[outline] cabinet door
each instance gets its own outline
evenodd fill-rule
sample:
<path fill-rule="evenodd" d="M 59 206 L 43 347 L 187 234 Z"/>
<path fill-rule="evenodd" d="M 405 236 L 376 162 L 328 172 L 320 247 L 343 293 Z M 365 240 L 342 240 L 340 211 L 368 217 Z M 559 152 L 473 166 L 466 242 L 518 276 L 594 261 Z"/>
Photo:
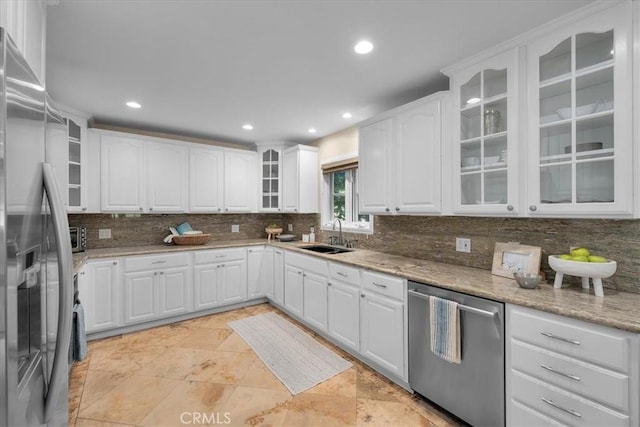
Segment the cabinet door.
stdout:
<path fill-rule="evenodd" d="M 404 378 L 404 329 L 403 314 L 404 306 L 401 302 L 370 293 L 361 292 L 361 354 L 377 364 L 398 378 Z"/>
<path fill-rule="evenodd" d="M 218 270 L 219 264 L 207 264 L 203 265 L 197 265 L 193 267 L 193 310 L 203 310 L 220 305 L 219 287 L 220 289 L 218 274 Z"/>
<path fill-rule="evenodd" d="M 117 137 L 104 134 L 101 138 L 101 211 L 106 212 L 141 212 L 145 204 L 143 192 L 145 187 L 144 180 L 144 145 L 142 141 L 130 138 Z"/>
<path fill-rule="evenodd" d="M 281 306 L 285 305 L 284 304 L 284 281 L 285 277 L 284 268 L 284 252 L 278 249 L 274 249 L 273 274 L 273 302 Z"/>
<path fill-rule="evenodd" d="M 390 213 L 390 206 L 392 198 L 391 156 L 390 149 L 393 138 L 392 118 L 388 118 L 359 129 L 359 180 L 358 184 L 359 194 L 359 212 L 366 214 L 379 214 Z"/>
<path fill-rule="evenodd" d="M 455 118 L 454 133 L 455 146 L 452 166 L 454 171 L 454 193 L 453 208 L 456 213 L 474 213 L 505 215 L 513 215 L 517 213 L 519 188 L 518 177 L 518 85 L 517 50 L 514 49 L 503 54 L 495 56 L 454 76 L 454 114 Z"/>
<path fill-rule="evenodd" d="M 256 195 L 255 176 L 256 160 L 255 153 L 249 152 L 225 152 L 224 185 L 224 198 L 225 212 L 251 212 L 256 210 Z"/>
<path fill-rule="evenodd" d="M 290 149 L 284 151 L 283 158 L 283 208 L 284 212 L 292 212 L 294 213 L 298 211 L 299 191 L 300 191 L 299 186 L 298 151 L 294 149 Z"/>
<path fill-rule="evenodd" d="M 265 247 L 264 252 L 262 257 L 262 261 L 261 268 L 259 276 L 262 284 L 264 295 L 268 297 L 269 299 L 273 299 L 274 291 L 274 249 L 271 247 Z"/>
<path fill-rule="evenodd" d="M 218 274 L 219 264 L 207 264 L 205 265 L 198 265 L 194 266 L 194 310 L 202 310 L 218 306 L 220 303 L 219 289 L 220 287 Z"/>
<path fill-rule="evenodd" d="M 91 332 L 115 328 L 120 326 L 120 297 L 120 286 L 119 265 L 117 260 L 110 260 L 108 261 L 90 262 L 81 273 L 79 277 L 79 298 L 84 306 L 86 331 Z"/>
<path fill-rule="evenodd" d="M 327 331 L 327 292 L 328 282 L 327 278 L 310 272 L 303 272 L 303 313 L 305 321 L 323 331 Z"/>
<path fill-rule="evenodd" d="M 260 211 L 269 212 L 279 212 L 281 208 L 282 198 L 281 199 L 282 185 L 282 172 L 281 165 L 282 150 L 273 148 L 267 148 L 259 152 L 260 158 L 259 172 L 260 174 L 260 196 L 259 201 Z"/>
<path fill-rule="evenodd" d="M 632 105 L 631 40 L 628 20 L 630 3 L 609 9 L 577 24 L 565 26 L 560 30 L 527 46 L 530 110 L 529 123 L 529 164 L 528 213 L 532 215 L 583 215 L 630 214 L 632 210 L 633 183 L 632 158 Z"/>
<path fill-rule="evenodd" d="M 222 305 L 226 305 L 239 302 L 246 301 L 247 297 L 247 262 L 243 260 L 236 261 L 228 261 L 223 264 L 220 264 L 220 268 L 221 296 L 221 301 Z"/>
<path fill-rule="evenodd" d="M 439 213 L 441 209 L 441 178 L 440 174 L 441 156 L 441 111 L 440 100 L 435 100 L 412 108 L 398 115 L 396 119 L 397 142 L 394 146 L 395 168 L 395 203 L 394 210 L 400 214 L 423 213 Z"/>
<path fill-rule="evenodd" d="M 124 323 L 127 324 L 139 323 L 157 318 L 158 308 L 158 299 L 156 281 L 157 272 L 149 271 L 125 273 L 124 278 Z"/>
<path fill-rule="evenodd" d="M 291 313 L 301 318 L 303 317 L 303 272 L 299 269 L 285 264 L 284 271 L 284 307 Z"/>
<path fill-rule="evenodd" d="M 183 146 L 177 144 L 161 143 L 155 142 L 146 142 L 146 159 L 148 206 L 149 212 L 167 213 L 186 212 L 187 181 L 187 149 Z"/>
<path fill-rule="evenodd" d="M 165 269 L 158 272 L 159 313 L 159 317 L 165 317 L 185 313 L 190 311 L 190 288 L 191 284 L 189 271 L 189 267 L 181 267 L 177 268 Z"/>
<path fill-rule="evenodd" d="M 87 119 L 67 113 L 61 113 L 67 118 L 67 125 L 65 134 L 67 158 L 65 188 L 63 187 L 68 204 L 67 208 L 69 212 L 84 212 L 88 211 L 88 189 L 89 165 L 87 125 Z"/>
<path fill-rule="evenodd" d="M 358 287 L 347 285 L 333 279 L 329 284 L 328 289 L 328 333 L 333 337 L 352 350 L 359 351 L 359 321 L 360 317 L 359 298 L 360 293 Z"/>
<path fill-rule="evenodd" d="M 189 183 L 189 211 L 200 213 L 212 213 L 221 212 L 223 207 L 224 155 L 222 151 L 211 149 L 190 148 L 190 153 L 189 172 L 190 176 Z"/>
<path fill-rule="evenodd" d="M 247 252 L 248 253 L 247 277 L 248 281 L 247 292 L 248 299 L 253 299 L 262 297 L 265 295 L 267 278 L 264 275 L 264 266 L 267 262 L 264 258 L 265 249 L 257 247 L 255 248 L 249 248 Z"/>

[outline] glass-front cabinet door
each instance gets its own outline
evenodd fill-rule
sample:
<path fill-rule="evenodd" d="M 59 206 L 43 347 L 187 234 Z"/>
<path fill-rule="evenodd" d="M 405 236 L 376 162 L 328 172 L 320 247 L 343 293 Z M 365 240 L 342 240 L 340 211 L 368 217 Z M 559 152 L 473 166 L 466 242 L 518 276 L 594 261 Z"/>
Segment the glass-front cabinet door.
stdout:
<path fill-rule="evenodd" d="M 632 205 L 631 134 L 631 80 L 628 41 L 628 28 L 622 8 L 614 8 L 598 16 L 597 20 L 562 30 L 562 34 L 555 34 L 530 46 L 528 58 L 529 68 L 530 129 L 529 136 L 529 199 L 528 209 L 530 214 L 583 214 L 587 215 L 631 213 Z"/>
<path fill-rule="evenodd" d="M 516 163 L 518 158 L 516 135 L 518 103 L 517 98 L 517 56 L 515 50 L 494 57 L 476 66 L 463 71 L 453 76 L 456 104 L 454 111 L 456 122 L 454 126 L 454 212 L 459 213 L 483 213 L 505 215 L 517 214 L 517 184 Z"/>
<path fill-rule="evenodd" d="M 260 184 L 260 211 L 270 212 L 268 211 L 276 212 L 280 211 L 281 203 L 281 186 L 282 182 L 281 169 L 281 149 L 277 148 L 271 148 L 265 147 L 260 150 L 260 173 L 261 177 Z"/>

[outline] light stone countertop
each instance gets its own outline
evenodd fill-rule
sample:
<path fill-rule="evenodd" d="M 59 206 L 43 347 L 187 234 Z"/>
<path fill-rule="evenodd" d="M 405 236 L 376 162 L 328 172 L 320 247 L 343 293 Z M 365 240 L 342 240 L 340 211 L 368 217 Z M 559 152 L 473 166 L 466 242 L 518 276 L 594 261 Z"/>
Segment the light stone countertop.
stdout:
<path fill-rule="evenodd" d="M 547 312 L 587 321 L 640 334 L 640 294 L 628 293 L 605 289 L 605 297 L 597 297 L 578 286 L 567 287 L 556 290 L 552 285 L 542 284 L 536 289 L 531 290 L 519 288 L 515 280 L 492 275 L 489 271 L 480 269 L 448 264 L 360 249 L 345 253 L 328 255 L 309 251 L 299 248 L 313 243 L 293 242 L 289 243 L 275 242 L 272 246 L 358 267 L 402 277 L 411 280 L 498 301 L 532 308 Z M 191 246 L 160 245 L 88 250 L 74 255 L 74 268 L 78 271 L 87 259 L 116 257 L 160 253 L 225 248 L 266 244 L 265 239 L 253 239 L 222 242 L 211 242 L 205 245 Z"/>

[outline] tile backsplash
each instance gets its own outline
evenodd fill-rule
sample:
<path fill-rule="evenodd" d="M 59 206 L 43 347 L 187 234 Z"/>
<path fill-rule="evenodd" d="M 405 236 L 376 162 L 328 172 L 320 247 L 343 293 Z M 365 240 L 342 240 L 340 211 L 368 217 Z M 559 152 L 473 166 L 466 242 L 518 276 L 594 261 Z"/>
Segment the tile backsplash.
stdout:
<path fill-rule="evenodd" d="M 542 269 L 551 282 L 554 275 L 547 262 L 547 255 L 568 252 L 570 246 L 585 246 L 595 253 L 618 262 L 618 270 L 614 276 L 604 280 L 605 287 L 629 292 L 640 293 L 640 220 L 496 218 L 463 217 L 381 216 L 375 218 L 373 235 L 348 234 L 348 238 L 356 240 L 355 248 L 363 248 L 412 257 L 491 270 L 495 242 L 518 242 L 522 244 L 543 247 Z M 196 229 L 212 234 L 212 240 L 233 240 L 266 238 L 265 227 L 272 223 L 281 224 L 287 231 L 287 224 L 292 224 L 294 234 L 308 233 L 309 227 L 316 226 L 317 240 L 326 243 L 333 232 L 319 230 L 320 219 L 318 214 L 275 214 L 222 214 L 204 215 L 189 214 L 159 215 L 87 214 L 69 215 L 69 225 L 87 227 L 87 238 L 88 248 L 97 248 L 159 244 L 168 233 L 168 227 L 187 221 Z M 455 237 L 471 238 L 471 253 L 455 252 Z M 111 228 L 112 239 L 98 239 L 98 231 L 102 228 Z M 239 224 L 240 233 L 231 233 L 231 224 Z"/>

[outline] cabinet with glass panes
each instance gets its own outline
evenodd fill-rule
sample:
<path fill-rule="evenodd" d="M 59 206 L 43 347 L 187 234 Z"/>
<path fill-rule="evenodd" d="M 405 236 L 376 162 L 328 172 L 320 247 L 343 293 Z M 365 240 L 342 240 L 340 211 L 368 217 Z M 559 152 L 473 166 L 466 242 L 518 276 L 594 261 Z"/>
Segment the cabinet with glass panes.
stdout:
<path fill-rule="evenodd" d="M 283 146 L 258 146 L 260 174 L 260 196 L 259 201 L 260 211 L 267 212 L 277 212 L 281 210 L 282 175 L 281 171 L 282 159 L 281 160 Z"/>
<path fill-rule="evenodd" d="M 632 209 L 632 175 L 631 150 L 632 141 L 630 47 L 629 29 L 626 8 L 624 4 L 599 14 L 593 18 L 563 29 L 528 46 L 529 105 L 530 109 L 529 132 L 529 173 L 528 210 L 530 214 L 576 214 L 580 215 L 617 214 L 630 214 Z"/>
<path fill-rule="evenodd" d="M 67 113 L 63 113 L 67 124 L 68 150 L 68 189 L 62 190 L 67 192 L 68 199 L 67 212 L 83 212 L 87 211 L 87 184 L 86 161 L 87 157 L 86 148 L 86 142 L 87 128 L 86 119 L 73 115 Z"/>
<path fill-rule="evenodd" d="M 517 213 L 517 176 L 515 164 L 517 157 L 516 131 L 517 123 L 517 51 L 513 50 L 496 56 L 451 75 L 452 86 L 455 100 L 454 115 L 454 192 L 453 208 L 455 213 L 488 213 L 510 215 Z"/>

